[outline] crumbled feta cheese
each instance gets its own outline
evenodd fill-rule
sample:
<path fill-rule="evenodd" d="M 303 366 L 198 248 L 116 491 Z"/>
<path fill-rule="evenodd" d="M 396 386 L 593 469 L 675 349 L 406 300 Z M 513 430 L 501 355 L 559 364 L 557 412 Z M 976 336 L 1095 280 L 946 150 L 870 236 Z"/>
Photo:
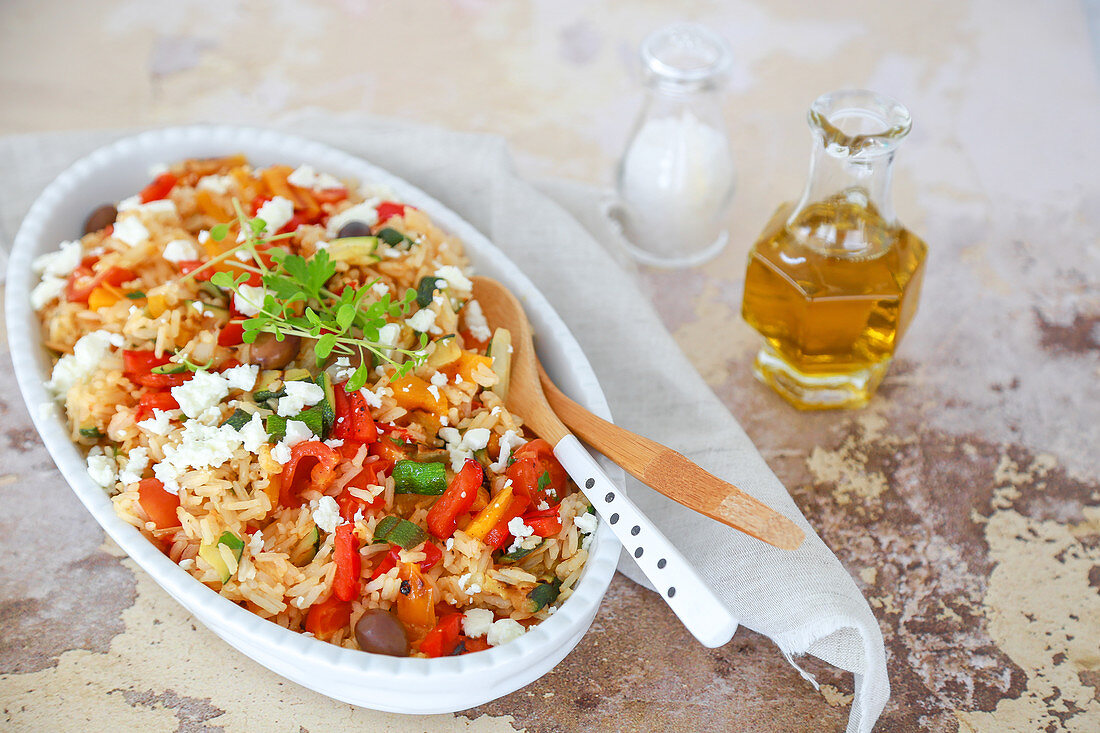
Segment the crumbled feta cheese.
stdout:
<path fill-rule="evenodd" d="M 474 428 L 466 431 L 463 437 L 463 444 L 473 451 L 484 449 L 488 443 L 490 436 L 490 431 L 486 428 Z"/>
<path fill-rule="evenodd" d="M 148 240 L 149 236 L 149 232 L 139 218 L 132 216 L 128 216 L 115 223 L 112 235 L 112 237 L 130 246 L 135 246 Z"/>
<path fill-rule="evenodd" d="M 313 520 L 319 529 L 329 533 L 333 533 L 340 522 L 339 506 L 333 497 L 325 495 L 321 497 L 312 513 Z"/>
<path fill-rule="evenodd" d="M 120 337 L 105 330 L 97 330 L 80 338 L 74 346 L 74 353 L 62 356 L 54 367 L 51 379 L 45 386 L 59 398 L 63 398 L 73 386 L 82 381 L 95 371 L 110 352 L 112 346 L 124 343 Z"/>
<path fill-rule="evenodd" d="M 492 334 L 479 302 L 475 299 L 470 299 L 463 310 L 465 322 L 472 336 L 479 341 L 490 341 Z"/>
<path fill-rule="evenodd" d="M 344 440 L 340 439 L 329 439 L 324 441 L 325 445 L 331 448 L 338 448 L 344 445 Z"/>
<path fill-rule="evenodd" d="M 182 239 L 174 239 L 166 244 L 163 253 L 164 259 L 174 263 L 197 260 L 201 257 L 200 253 L 196 247 L 190 240 Z"/>
<path fill-rule="evenodd" d="M 50 302 L 55 299 L 59 298 L 66 288 L 67 282 L 65 278 L 58 277 L 50 275 L 44 275 L 41 281 L 32 289 L 30 297 L 32 306 L 36 311 L 41 309 Z"/>
<path fill-rule="evenodd" d="M 214 194 L 223 195 L 228 193 L 230 185 L 233 183 L 233 178 L 228 175 L 209 175 L 201 178 L 196 185 L 196 189 L 209 191 Z"/>
<path fill-rule="evenodd" d="M 449 418 L 445 415 L 440 415 L 439 419 L 441 426 L 448 426 L 449 424 Z"/>
<path fill-rule="evenodd" d="M 259 366 L 254 364 L 243 364 L 226 370 L 222 373 L 222 377 L 225 378 L 230 388 L 245 391 L 249 391 L 254 387 L 259 371 Z"/>
<path fill-rule="evenodd" d="M 152 434 L 163 436 L 168 434 L 172 429 L 170 424 L 171 416 L 169 412 L 154 408 L 153 413 L 153 417 L 137 423 L 138 427 Z M 265 430 L 264 437 L 266 441 L 267 435 Z"/>
<path fill-rule="evenodd" d="M 329 237 L 334 237 L 345 224 L 354 221 L 365 223 L 369 226 L 375 225 L 378 219 L 376 209 L 379 199 L 373 198 L 350 207 L 330 217 L 328 221 L 326 230 Z"/>
<path fill-rule="evenodd" d="M 310 165 L 301 165 L 287 177 L 287 182 L 301 188 L 323 190 L 344 188 L 344 184 L 338 179 L 326 173 L 316 173 Z"/>
<path fill-rule="evenodd" d="M 210 232 L 207 230 L 200 230 L 197 236 L 197 240 L 200 245 L 206 243 L 210 238 Z"/>
<path fill-rule="evenodd" d="M 427 332 L 435 324 L 436 314 L 433 310 L 426 308 L 418 311 L 411 317 L 404 322 L 414 330 L 420 332 Z"/>
<path fill-rule="evenodd" d="M 205 305 L 200 301 L 196 300 L 192 301 L 191 305 L 198 313 L 203 314 L 205 313 Z"/>
<path fill-rule="evenodd" d="M 427 387 L 428 390 L 436 400 L 440 400 L 441 398 L 439 390 L 436 385 L 432 384 Z"/>
<path fill-rule="evenodd" d="M 441 267 L 434 272 L 435 277 L 442 278 L 447 282 L 448 286 L 457 291 L 466 292 L 470 292 L 472 288 L 472 283 L 459 268 L 451 265 Z"/>
<path fill-rule="evenodd" d="M 475 583 L 470 585 L 469 587 L 465 589 L 467 594 L 471 596 L 475 594 L 479 593 L 483 590 L 480 585 Z"/>
<path fill-rule="evenodd" d="M 248 252 L 244 250 L 237 250 L 234 254 L 235 258 L 242 262 L 251 262 L 253 259 L 252 255 Z"/>
<path fill-rule="evenodd" d="M 274 234 L 284 226 L 294 217 L 294 203 L 288 199 L 280 196 L 276 196 L 264 203 L 256 213 L 256 218 L 262 219 L 266 225 L 264 231 L 267 235 Z"/>
<path fill-rule="evenodd" d="M 262 445 L 266 443 L 268 439 L 268 434 L 263 420 L 258 413 L 254 413 L 249 422 L 244 425 L 239 432 L 241 438 L 245 449 L 251 453 L 257 453 Z"/>
<path fill-rule="evenodd" d="M 142 216 L 156 216 L 166 214 L 177 214 L 178 212 L 174 202 L 169 199 L 158 199 L 133 207 L 131 210 Z"/>
<path fill-rule="evenodd" d="M 374 293 L 380 298 L 390 292 L 389 286 L 379 280 L 371 285 L 370 290 Z"/>
<path fill-rule="evenodd" d="M 447 385 L 447 375 L 443 372 L 437 372 L 433 374 L 430 380 L 431 384 L 440 387 Z"/>
<path fill-rule="evenodd" d="M 574 517 L 574 524 L 579 531 L 585 534 L 591 534 L 595 532 L 597 527 L 598 521 L 596 515 L 587 512 Z"/>
<path fill-rule="evenodd" d="M 399 324 L 395 323 L 387 323 L 380 328 L 378 334 L 378 344 L 383 355 L 387 357 L 391 356 L 399 338 L 401 328 Z"/>
<path fill-rule="evenodd" d="M 114 457 L 100 453 L 98 454 L 90 454 L 87 458 L 87 463 L 88 473 L 96 484 L 104 488 L 109 488 L 113 486 L 118 478 L 117 466 Z"/>
<path fill-rule="evenodd" d="M 492 610 L 472 608 L 464 612 L 463 625 L 463 632 L 469 637 L 474 638 L 486 635 L 494 621 L 494 614 Z"/>
<path fill-rule="evenodd" d="M 446 447 L 450 454 L 452 471 L 459 472 L 466 459 L 472 457 L 473 452 L 485 448 L 490 436 L 490 431 L 485 428 L 474 428 L 466 431 L 465 435 L 460 434 L 455 427 L 441 427 L 437 434 L 447 443 Z"/>
<path fill-rule="evenodd" d="M 184 414 L 190 418 L 197 418 L 208 408 L 216 405 L 229 395 L 229 384 L 223 376 L 216 373 L 200 370 L 195 372 L 192 378 L 182 384 L 171 389 L 171 394 L 176 400 Z"/>
<path fill-rule="evenodd" d="M 142 205 L 142 203 L 140 195 L 134 195 L 121 200 L 116 207 L 116 211 L 120 212 L 129 211 L 133 211 Z"/>
<path fill-rule="evenodd" d="M 246 316 L 254 316 L 258 314 L 262 308 L 267 294 L 266 289 L 262 286 L 253 286 L 246 284 L 241 284 L 238 288 L 238 292 L 234 294 L 234 305 L 237 311 Z"/>
<path fill-rule="evenodd" d="M 490 470 L 499 473 L 503 473 L 507 469 L 508 461 L 514 448 L 524 444 L 526 441 L 518 434 L 509 428 L 499 440 L 499 445 L 500 451 L 498 456 L 498 460 L 494 463 L 490 464 Z"/>
<path fill-rule="evenodd" d="M 530 536 L 534 534 L 534 529 L 525 524 L 522 517 L 518 516 L 511 519 L 507 525 L 509 531 L 514 537 L 522 539 L 522 538 Z"/>
<path fill-rule="evenodd" d="M 340 356 L 336 361 L 334 365 L 333 376 L 333 381 L 338 384 L 342 383 L 348 380 L 354 375 L 356 368 L 351 366 L 350 361 L 348 357 Z"/>
<path fill-rule="evenodd" d="M 537 509 L 541 511 L 547 510 L 549 507 L 548 503 L 544 500 L 541 500 L 537 506 Z"/>
<path fill-rule="evenodd" d="M 454 381 L 456 385 L 460 384 L 464 382 L 464 380 L 461 374 L 456 373 Z"/>
<path fill-rule="evenodd" d="M 287 420 L 285 435 L 282 443 L 290 447 L 304 441 L 316 439 L 309 427 L 304 422 L 296 420 Z"/>
<path fill-rule="evenodd" d="M 381 395 L 365 388 L 360 390 L 360 393 L 369 407 L 376 408 L 380 408 L 382 405 Z"/>
<path fill-rule="evenodd" d="M 59 246 L 59 250 L 41 255 L 33 260 L 32 267 L 35 273 L 53 275 L 59 277 L 66 277 L 79 265 L 83 254 L 81 243 L 77 241 L 64 241 Z"/>
<path fill-rule="evenodd" d="M 170 170 L 168 165 L 162 162 L 150 165 L 147 171 L 150 178 L 156 178 Z"/>
<path fill-rule="evenodd" d="M 279 442 L 271 451 L 271 455 L 274 460 L 281 464 L 285 464 L 290 461 L 291 455 L 291 448 L 282 442 Z"/>
<path fill-rule="evenodd" d="M 228 425 L 207 425 L 196 419 L 185 421 L 178 440 L 163 445 L 164 459 L 153 467 L 154 475 L 163 482 L 166 490 L 175 493 L 179 488 L 178 479 L 190 470 L 216 468 L 230 460 L 242 443 L 241 437 L 235 429 Z"/>
<path fill-rule="evenodd" d="M 508 618 L 495 621 L 490 627 L 486 636 L 486 640 L 490 646 L 498 646 L 519 638 L 528 630 L 516 620 Z"/>
<path fill-rule="evenodd" d="M 311 382 L 301 381 L 289 381 L 284 383 L 284 388 L 286 392 L 286 396 L 277 400 L 276 411 L 279 416 L 290 417 L 297 415 L 308 406 L 312 406 L 324 399 L 325 394 L 323 388 Z"/>
<path fill-rule="evenodd" d="M 445 545 L 445 549 L 448 551 L 452 549 L 454 545 L 454 541 L 453 537 L 451 537 L 446 540 Z"/>
<path fill-rule="evenodd" d="M 148 449 L 144 447 L 139 446 L 130 449 L 125 465 L 119 472 L 118 478 L 122 483 L 127 485 L 139 482 L 142 478 L 144 470 L 148 467 L 149 463 Z"/>

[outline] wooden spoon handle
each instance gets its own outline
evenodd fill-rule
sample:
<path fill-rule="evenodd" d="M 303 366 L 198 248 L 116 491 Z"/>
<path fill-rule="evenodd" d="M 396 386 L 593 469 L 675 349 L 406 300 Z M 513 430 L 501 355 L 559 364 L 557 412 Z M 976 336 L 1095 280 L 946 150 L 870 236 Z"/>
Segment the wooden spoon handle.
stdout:
<path fill-rule="evenodd" d="M 547 376 L 540 363 L 539 374 L 545 395 L 553 411 L 582 439 L 622 467 L 640 481 L 668 497 L 689 508 L 774 546 L 790 550 L 796 549 L 804 539 L 804 532 L 790 520 L 736 487 L 712 475 L 673 449 L 619 427 L 594 415 L 562 393 Z"/>

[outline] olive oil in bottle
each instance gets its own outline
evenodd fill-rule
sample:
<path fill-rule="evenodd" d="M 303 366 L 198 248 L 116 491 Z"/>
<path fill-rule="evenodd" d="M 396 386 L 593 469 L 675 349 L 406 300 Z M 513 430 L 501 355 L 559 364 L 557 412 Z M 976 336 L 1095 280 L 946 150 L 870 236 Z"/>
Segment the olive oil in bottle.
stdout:
<path fill-rule="evenodd" d="M 810 122 L 816 141 L 809 182 L 800 202 L 780 207 L 750 252 L 742 309 L 744 319 L 766 338 L 754 364 L 755 375 L 797 408 L 812 409 L 864 406 L 873 395 L 916 310 L 926 254 L 926 244 L 894 221 L 889 197 L 890 169 L 895 149 L 910 127 L 907 110 L 895 101 L 867 92 L 840 92 L 820 97 L 811 109 Z"/>

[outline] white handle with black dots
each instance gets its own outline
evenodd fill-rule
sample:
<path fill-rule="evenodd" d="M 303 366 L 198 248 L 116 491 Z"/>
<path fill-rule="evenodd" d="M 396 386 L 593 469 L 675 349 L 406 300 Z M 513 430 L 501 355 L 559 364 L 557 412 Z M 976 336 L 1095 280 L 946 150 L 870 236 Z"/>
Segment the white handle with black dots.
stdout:
<path fill-rule="evenodd" d="M 710 648 L 722 646 L 731 639 L 739 623 L 682 555 L 637 507 L 607 476 L 574 435 L 567 435 L 554 446 L 554 454 L 570 476 L 583 491 L 602 518 L 609 526 L 665 601 L 699 642 Z"/>

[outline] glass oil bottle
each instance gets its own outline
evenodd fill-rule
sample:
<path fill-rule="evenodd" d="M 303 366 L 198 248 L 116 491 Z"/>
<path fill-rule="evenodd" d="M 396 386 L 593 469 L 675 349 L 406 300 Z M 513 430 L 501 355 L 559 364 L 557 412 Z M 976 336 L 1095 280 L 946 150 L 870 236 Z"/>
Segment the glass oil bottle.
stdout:
<path fill-rule="evenodd" d="M 750 252 L 742 308 L 743 318 L 766 338 L 754 362 L 754 374 L 794 406 L 803 409 L 853 408 L 865 405 L 879 385 L 917 307 L 927 245 L 895 220 L 890 194 L 892 165 L 897 148 L 912 126 L 908 110 L 898 102 L 865 90 L 828 93 L 815 100 L 808 114 L 815 141 L 809 179 L 798 203 L 781 205 Z"/>

